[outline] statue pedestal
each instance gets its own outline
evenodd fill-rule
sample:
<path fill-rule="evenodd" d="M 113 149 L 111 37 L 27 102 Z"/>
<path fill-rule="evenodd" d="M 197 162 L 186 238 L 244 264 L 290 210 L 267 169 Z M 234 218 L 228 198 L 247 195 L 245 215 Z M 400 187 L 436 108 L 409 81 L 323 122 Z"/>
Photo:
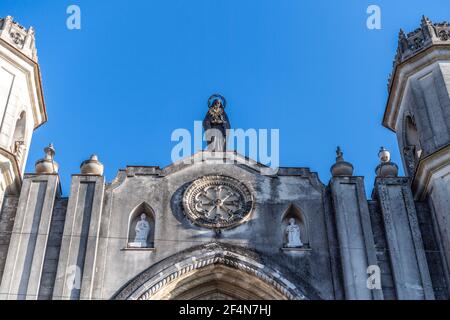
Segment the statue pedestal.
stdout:
<path fill-rule="evenodd" d="M 147 248 L 147 244 L 142 242 L 129 242 L 128 245 L 129 248 Z"/>
<path fill-rule="evenodd" d="M 227 158 L 227 153 L 225 152 L 218 151 L 212 152 L 208 150 L 202 152 L 202 159 L 204 162 L 213 163 L 217 163 L 221 164 L 225 162 Z"/>
<path fill-rule="evenodd" d="M 133 252 L 153 252 L 157 250 L 153 247 L 132 247 L 128 246 L 121 249 L 121 251 L 123 251 L 128 252 L 126 251 Z"/>
<path fill-rule="evenodd" d="M 308 247 L 304 246 L 302 247 L 285 247 L 281 248 L 281 251 L 286 252 L 305 252 L 312 251 L 312 249 Z"/>

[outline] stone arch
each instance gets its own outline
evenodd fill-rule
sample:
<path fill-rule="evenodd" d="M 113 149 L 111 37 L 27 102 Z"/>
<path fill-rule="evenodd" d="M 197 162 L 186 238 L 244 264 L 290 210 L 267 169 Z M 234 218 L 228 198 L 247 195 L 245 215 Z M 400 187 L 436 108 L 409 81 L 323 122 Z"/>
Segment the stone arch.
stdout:
<path fill-rule="evenodd" d="M 294 204 L 291 203 L 283 214 L 281 223 L 282 225 L 283 243 L 283 247 L 287 242 L 287 240 L 285 231 L 290 219 L 293 217 L 300 228 L 301 240 L 305 247 L 309 247 L 310 243 L 310 238 L 308 220 L 301 209 Z"/>
<path fill-rule="evenodd" d="M 113 298 L 120 300 L 148 300 L 171 299 L 254 299 L 258 300 L 265 299 L 303 300 L 308 299 L 304 293 L 278 271 L 271 268 L 261 263 L 255 255 L 257 254 L 244 249 L 217 243 L 211 243 L 189 249 L 166 259 L 152 266 L 132 280 L 119 290 Z"/>
<path fill-rule="evenodd" d="M 135 228 L 138 221 L 139 221 L 142 214 L 145 214 L 148 221 L 150 225 L 150 229 L 147 240 L 147 248 L 154 248 L 156 221 L 154 211 L 148 203 L 143 202 L 133 209 L 129 216 L 127 234 L 127 247 L 131 247 L 130 244 L 134 242 L 134 240 L 136 233 Z"/>

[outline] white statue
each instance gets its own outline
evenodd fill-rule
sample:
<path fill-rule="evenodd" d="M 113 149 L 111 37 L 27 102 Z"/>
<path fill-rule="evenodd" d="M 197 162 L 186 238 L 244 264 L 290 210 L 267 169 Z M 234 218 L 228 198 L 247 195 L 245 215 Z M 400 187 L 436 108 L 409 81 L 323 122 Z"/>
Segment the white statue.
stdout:
<path fill-rule="evenodd" d="M 150 225 L 148 221 L 147 222 L 147 217 L 145 213 L 142 213 L 140 217 L 140 221 L 137 222 L 135 229 L 136 234 L 135 237 L 134 241 L 133 246 L 137 247 L 146 248 L 148 245 L 147 241 L 150 230 Z"/>
<path fill-rule="evenodd" d="M 296 223 L 295 219 L 290 217 L 289 221 L 289 225 L 286 227 L 287 241 L 286 247 L 289 248 L 296 248 L 303 247 L 303 244 L 301 240 L 300 233 L 300 228 Z"/>
<path fill-rule="evenodd" d="M 15 141 L 14 145 L 14 149 L 13 152 L 16 156 L 17 157 L 17 161 L 20 163 L 24 154 L 26 149 L 25 142 L 23 141 Z"/>

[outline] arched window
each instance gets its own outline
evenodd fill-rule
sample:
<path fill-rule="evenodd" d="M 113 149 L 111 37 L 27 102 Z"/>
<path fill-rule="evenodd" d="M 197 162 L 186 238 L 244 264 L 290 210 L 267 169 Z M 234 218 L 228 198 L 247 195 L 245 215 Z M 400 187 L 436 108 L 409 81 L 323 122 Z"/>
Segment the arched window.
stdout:
<path fill-rule="evenodd" d="M 283 241 L 283 248 L 302 248 L 309 247 L 309 243 L 308 224 L 306 218 L 298 207 L 293 204 L 291 204 L 288 208 L 284 214 L 282 219 Z"/>
<path fill-rule="evenodd" d="M 418 132 L 415 123 L 414 119 L 409 115 L 405 117 L 404 130 L 404 150 L 405 160 L 409 174 L 413 175 L 416 166 L 419 160 L 422 153 L 422 149 L 420 144 Z"/>
<path fill-rule="evenodd" d="M 26 132 L 26 114 L 24 110 L 23 112 L 21 112 L 19 117 L 16 123 L 14 132 L 11 145 L 11 150 L 16 156 L 19 162 L 21 161 L 25 153 L 26 147 L 26 141 L 25 143 L 26 137 L 25 138 Z"/>
<path fill-rule="evenodd" d="M 155 222 L 155 218 L 154 213 L 150 206 L 144 202 L 136 207 L 130 215 L 129 221 L 128 234 L 128 241 L 127 248 L 154 248 Z"/>

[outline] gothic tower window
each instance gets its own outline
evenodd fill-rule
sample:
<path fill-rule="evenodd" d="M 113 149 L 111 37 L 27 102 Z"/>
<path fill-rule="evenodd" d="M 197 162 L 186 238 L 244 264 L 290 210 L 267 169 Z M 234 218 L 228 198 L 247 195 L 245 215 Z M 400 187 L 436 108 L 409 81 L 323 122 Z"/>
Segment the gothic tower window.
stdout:
<path fill-rule="evenodd" d="M 26 136 L 26 114 L 24 110 L 23 112 L 21 112 L 17 121 L 16 122 L 15 128 L 12 140 L 11 149 L 11 150 L 15 156 L 16 155 L 18 162 L 20 163 L 25 153 L 26 149 L 25 134 Z"/>
<path fill-rule="evenodd" d="M 283 248 L 302 248 L 309 247 L 309 237 L 307 223 L 306 219 L 299 208 L 293 204 L 291 204 L 286 211 L 283 216 L 282 220 Z"/>
<path fill-rule="evenodd" d="M 148 204 L 144 202 L 134 209 L 130 216 L 129 222 L 128 235 L 128 248 L 154 248 L 155 223 L 155 216 L 153 211 Z"/>
<path fill-rule="evenodd" d="M 412 117 L 408 115 L 405 119 L 404 130 L 404 150 L 405 160 L 410 177 L 414 174 L 415 168 L 419 160 L 422 153 L 422 149 L 420 145 L 419 137 L 416 125 Z"/>

